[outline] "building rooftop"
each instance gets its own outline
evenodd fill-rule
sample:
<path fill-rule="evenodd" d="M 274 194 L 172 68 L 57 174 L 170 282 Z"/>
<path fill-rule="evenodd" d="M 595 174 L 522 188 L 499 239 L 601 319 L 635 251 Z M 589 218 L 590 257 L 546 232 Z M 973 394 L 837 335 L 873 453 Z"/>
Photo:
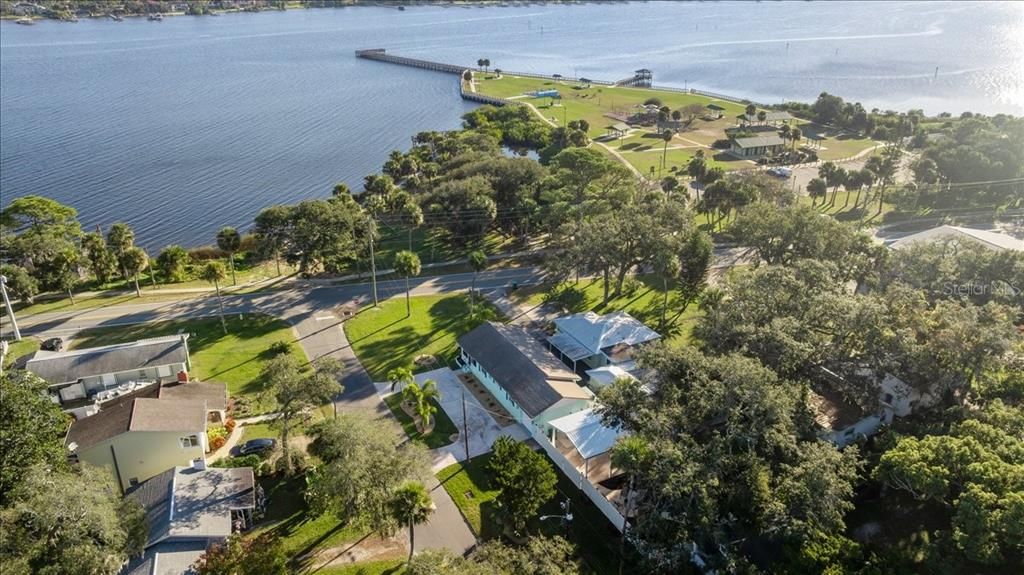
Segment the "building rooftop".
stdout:
<path fill-rule="evenodd" d="M 195 400 L 205 401 L 207 410 L 223 411 L 227 409 L 228 397 L 226 385 L 221 383 L 192 381 L 185 383 L 179 383 L 165 384 L 161 387 L 159 395 L 161 399 Z"/>
<path fill-rule="evenodd" d="M 591 408 L 552 420 L 548 424 L 565 434 L 569 440 L 584 459 L 588 459 L 608 452 L 624 432 L 620 429 L 609 427 L 602 422 L 599 414 Z"/>
<path fill-rule="evenodd" d="M 889 247 L 895 249 L 902 249 L 919 242 L 935 242 L 967 240 L 976 242 L 989 249 L 1000 251 L 1008 250 L 1017 251 L 1024 251 L 1024 241 L 1000 232 L 948 225 L 943 225 L 906 236 L 891 243 Z"/>
<path fill-rule="evenodd" d="M 59 352 L 40 350 L 26 363 L 26 368 L 51 384 L 75 382 L 84 378 L 111 373 L 115 373 L 152 367 L 187 362 L 187 334 L 167 337 L 148 339 L 99 347 L 78 349 Z"/>
<path fill-rule="evenodd" d="M 748 148 L 785 145 L 781 137 L 773 133 L 773 134 L 744 137 L 733 138 L 733 142 L 740 148 Z"/>
<path fill-rule="evenodd" d="M 705 108 L 718 111 L 724 111 L 726 108 L 723 107 L 714 103 L 710 103 L 705 106 L 707 107 Z"/>
<path fill-rule="evenodd" d="M 792 119 L 792 117 L 788 112 L 782 111 L 766 111 L 765 121 L 768 122 L 787 121 Z M 749 122 L 757 122 L 761 121 L 758 117 L 757 113 L 753 114 L 744 114 L 744 118 Z"/>
<path fill-rule="evenodd" d="M 186 433 L 198 433 L 205 430 L 207 410 L 203 401 L 158 399 L 154 396 L 160 392 L 157 386 L 147 386 L 137 391 L 102 404 L 98 413 L 73 422 L 67 432 L 66 443 L 69 447 L 74 444 L 76 450 L 82 450 L 129 431 L 178 431 Z"/>
<path fill-rule="evenodd" d="M 475 360 L 506 390 L 511 398 L 531 417 L 535 417 L 559 401 L 566 398 L 583 399 L 593 399 L 593 393 L 577 384 L 579 377 L 568 369 L 524 328 L 491 322 L 487 322 L 459 337 L 458 344 Z"/>
<path fill-rule="evenodd" d="M 231 510 L 255 508 L 256 502 L 255 484 L 252 467 L 197 469 L 193 467 L 175 467 L 149 479 L 132 489 L 127 496 L 135 499 L 146 511 L 149 530 L 147 548 L 162 542 L 228 537 L 233 531 Z"/>
<path fill-rule="evenodd" d="M 815 419 L 818 424 L 827 430 L 836 431 L 846 428 L 863 418 L 864 412 L 860 407 L 848 401 L 840 394 L 827 386 L 822 386 L 809 392 L 808 401 L 815 415 Z"/>
<path fill-rule="evenodd" d="M 554 320 L 557 331 L 555 335 L 548 338 L 549 342 L 575 361 L 600 353 L 612 354 L 620 347 L 625 346 L 630 347 L 661 338 L 659 334 L 624 311 L 601 315 L 591 312 L 576 314 Z"/>

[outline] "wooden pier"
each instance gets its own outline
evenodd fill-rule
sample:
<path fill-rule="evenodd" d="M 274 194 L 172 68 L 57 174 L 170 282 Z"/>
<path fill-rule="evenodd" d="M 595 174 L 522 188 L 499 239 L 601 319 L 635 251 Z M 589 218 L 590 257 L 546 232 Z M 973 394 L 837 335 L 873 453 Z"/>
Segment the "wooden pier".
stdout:
<path fill-rule="evenodd" d="M 470 66 L 463 66 L 452 64 L 436 62 L 387 54 L 384 48 L 357 50 L 355 53 L 357 57 L 425 69 L 446 73 L 461 75 L 465 71 L 473 68 Z"/>

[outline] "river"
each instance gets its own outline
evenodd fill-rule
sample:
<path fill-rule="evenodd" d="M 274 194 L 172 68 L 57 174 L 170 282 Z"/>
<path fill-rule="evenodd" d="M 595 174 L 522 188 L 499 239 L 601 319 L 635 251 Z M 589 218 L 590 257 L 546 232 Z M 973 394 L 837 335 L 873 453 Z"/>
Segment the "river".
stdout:
<path fill-rule="evenodd" d="M 469 105 L 458 98 L 454 77 L 354 58 L 353 50 L 380 46 L 397 53 L 469 65 L 484 56 L 500 69 L 617 79 L 641 67 L 653 68 L 656 84 L 705 89 L 770 103 L 794 99 L 810 101 L 823 90 L 882 109 L 1024 114 L 1024 4 L 887 2 L 646 3 L 445 7 L 311 9 L 201 17 L 168 17 L 164 21 L 84 19 L 76 24 L 44 21 L 29 27 L 0 22 L 0 205 L 27 193 L 47 195 L 77 208 L 85 228 L 126 220 L 135 227 L 139 244 L 154 252 L 171 243 L 193 246 L 212 242 L 217 229 L 228 224 L 245 229 L 262 206 L 327 196 L 336 181 L 358 188 L 363 176 L 379 169 L 391 149 L 406 149 L 416 131 L 456 128 Z"/>

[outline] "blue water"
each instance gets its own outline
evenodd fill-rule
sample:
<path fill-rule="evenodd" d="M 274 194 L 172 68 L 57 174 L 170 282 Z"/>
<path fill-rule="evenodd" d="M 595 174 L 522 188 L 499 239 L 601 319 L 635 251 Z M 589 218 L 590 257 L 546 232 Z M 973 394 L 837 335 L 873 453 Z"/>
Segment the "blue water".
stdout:
<path fill-rule="evenodd" d="M 0 23 L 0 193 L 3 205 L 17 195 L 44 194 L 76 207 L 86 228 L 125 220 L 135 227 L 140 244 L 154 251 L 169 243 L 208 244 L 222 225 L 246 228 L 262 206 L 327 196 L 336 181 L 358 187 L 363 176 L 379 169 L 390 150 L 408 148 L 410 135 L 422 130 L 455 128 L 469 105 L 459 100 L 453 77 L 353 58 L 354 49 L 370 47 L 457 63 L 471 63 L 484 56 L 503 69 L 616 79 L 640 67 L 653 68 L 656 83 L 718 91 L 769 103 L 792 99 L 810 100 L 825 90 L 878 108 L 1024 113 L 1024 7 L 1019 3 L 667 3 L 641 3 L 461 8 L 351 8 L 167 18 L 162 22 L 85 20 L 75 24 L 47 21 L 28 27 Z"/>

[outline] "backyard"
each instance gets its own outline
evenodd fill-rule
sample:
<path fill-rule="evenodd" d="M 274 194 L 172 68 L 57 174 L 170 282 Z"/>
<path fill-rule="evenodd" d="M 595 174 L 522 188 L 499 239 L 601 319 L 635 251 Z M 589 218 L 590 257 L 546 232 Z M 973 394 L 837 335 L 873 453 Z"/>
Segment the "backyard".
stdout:
<path fill-rule="evenodd" d="M 559 535 L 565 536 L 576 544 L 588 568 L 585 572 L 600 574 L 618 573 L 620 567 L 619 534 L 603 514 L 560 472 L 556 470 L 558 479 L 556 496 L 544 504 L 537 515 L 560 515 L 564 513 L 560 505 L 567 499 L 571 501 L 572 523 L 566 528 L 557 520 L 542 521 L 534 519 L 528 523 L 527 530 L 530 534 Z M 500 513 L 496 500 L 499 492 L 491 487 L 490 472 L 487 467 L 491 454 L 475 457 L 470 463 L 456 463 L 438 472 L 438 478 L 474 531 L 481 539 L 486 540 L 501 536 L 503 530 Z"/>
<path fill-rule="evenodd" d="M 456 338 L 485 320 L 499 319 L 499 313 L 486 302 L 477 301 L 475 316 L 470 317 L 468 294 L 419 296 L 411 298 L 411 315 L 407 318 L 404 294 L 382 302 L 377 308 L 368 305 L 344 324 L 346 335 L 355 353 L 374 381 L 385 381 L 387 372 L 397 367 L 413 367 L 416 359 L 421 357 L 421 363 L 414 368 L 430 369 L 435 366 L 422 360 L 427 356 L 436 358 L 437 366 L 447 365 L 453 360 L 456 347 Z"/>
<path fill-rule="evenodd" d="M 291 327 L 284 321 L 261 314 L 233 315 L 225 317 L 229 334 L 224 335 L 219 318 L 186 319 L 126 326 L 93 328 L 79 332 L 69 344 L 71 348 L 93 347 L 183 333 L 190 334 L 188 342 L 192 363 L 192 376 L 200 380 L 226 383 L 229 394 L 236 400 L 236 417 L 268 412 L 274 409 L 274 399 L 261 392 L 260 372 L 271 356 L 267 350 L 274 342 L 285 342 L 290 344 L 288 352 L 303 363 L 307 361 L 304 353 L 295 342 Z"/>

